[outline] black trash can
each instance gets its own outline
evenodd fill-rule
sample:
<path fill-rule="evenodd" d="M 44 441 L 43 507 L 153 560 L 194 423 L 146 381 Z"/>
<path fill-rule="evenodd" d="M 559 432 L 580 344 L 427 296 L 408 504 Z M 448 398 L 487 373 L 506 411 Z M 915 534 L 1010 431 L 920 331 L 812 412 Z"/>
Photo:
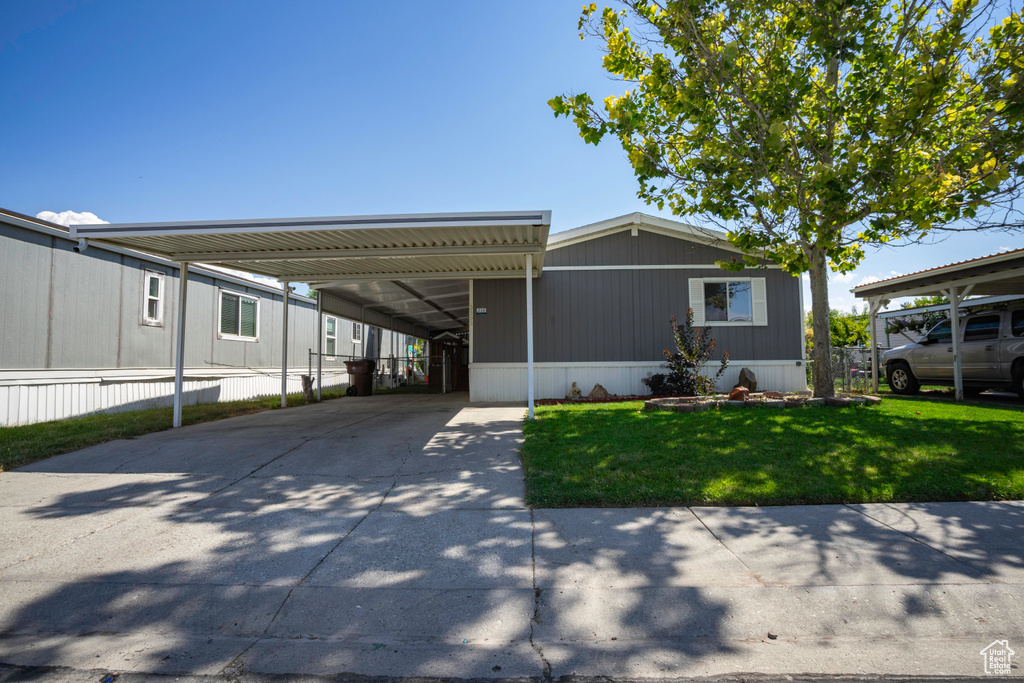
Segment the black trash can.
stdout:
<path fill-rule="evenodd" d="M 361 359 L 355 360 L 345 361 L 346 368 L 349 374 L 349 381 L 350 387 L 356 389 L 353 395 L 360 396 L 370 396 L 372 393 L 372 387 L 373 375 L 375 368 L 375 361 L 371 359 Z"/>

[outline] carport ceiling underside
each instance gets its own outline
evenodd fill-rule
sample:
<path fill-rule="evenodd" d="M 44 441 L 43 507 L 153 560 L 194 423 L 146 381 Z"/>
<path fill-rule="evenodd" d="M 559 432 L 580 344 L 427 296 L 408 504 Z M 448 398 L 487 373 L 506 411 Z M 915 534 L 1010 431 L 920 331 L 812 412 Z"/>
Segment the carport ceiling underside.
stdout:
<path fill-rule="evenodd" d="M 532 276 L 540 274 L 550 226 L 550 211 L 394 215 L 90 225 L 72 226 L 72 237 L 93 240 L 159 255 L 174 261 L 219 266 L 271 277 L 287 282 L 303 282 L 332 296 L 324 298 L 324 310 L 351 318 L 364 308 L 397 321 L 423 326 L 432 331 L 466 327 L 469 313 L 469 279 L 502 278 L 526 278 L 528 255 L 532 261 Z M 327 303 L 334 299 L 335 311 Z"/>

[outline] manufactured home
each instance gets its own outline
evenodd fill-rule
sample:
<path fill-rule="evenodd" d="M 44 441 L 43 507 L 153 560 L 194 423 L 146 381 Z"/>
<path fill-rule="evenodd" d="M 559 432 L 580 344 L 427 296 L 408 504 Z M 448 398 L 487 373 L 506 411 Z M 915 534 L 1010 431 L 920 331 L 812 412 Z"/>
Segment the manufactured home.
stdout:
<path fill-rule="evenodd" d="M 72 226 L 68 229 L 8 212 L 0 214 L 0 253 L 5 300 L 0 312 L 5 347 L 0 359 L 0 420 L 12 424 L 175 399 L 177 423 L 182 403 L 274 393 L 275 386 L 294 391 L 311 358 L 333 353 L 373 357 L 399 351 L 412 338 L 433 340 L 430 384 L 439 391 L 466 390 L 471 401 L 525 401 L 564 397 L 574 382 L 586 393 L 598 382 L 615 395 L 647 394 L 643 378 L 664 369 L 664 350 L 674 346 L 668 321 L 693 309 L 696 324 L 712 326 L 718 355 L 728 352 L 731 365 L 718 384 L 723 391 L 734 385 L 741 367 L 754 370 L 763 389 L 786 391 L 806 388 L 800 279 L 769 263 L 735 273 L 719 266 L 743 256 L 721 233 L 638 213 L 550 235 L 550 211 L 456 213 Z M 304 283 L 317 292 L 316 301 L 223 273 L 225 267 L 286 283 Z M 313 367 L 325 387 L 346 381 L 337 368 Z M 377 341 L 376 355 L 360 337 L 363 325 Z"/>

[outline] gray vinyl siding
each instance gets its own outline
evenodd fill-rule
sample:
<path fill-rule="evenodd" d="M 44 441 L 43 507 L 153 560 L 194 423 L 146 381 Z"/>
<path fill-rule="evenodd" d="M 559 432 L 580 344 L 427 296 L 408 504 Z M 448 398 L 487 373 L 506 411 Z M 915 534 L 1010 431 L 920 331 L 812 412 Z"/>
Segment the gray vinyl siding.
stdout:
<path fill-rule="evenodd" d="M 0 286 L 5 295 L 0 300 L 0 369 L 60 369 L 173 368 L 179 275 L 175 266 L 109 251 L 93 245 L 81 254 L 73 252 L 71 240 L 0 222 Z M 186 333 L 186 366 L 192 368 L 280 368 L 283 295 L 192 270 L 189 280 Z M 259 297 L 259 339 L 255 342 L 218 339 L 218 305 L 221 288 Z M 309 348 L 316 348 L 316 304 L 304 299 L 292 299 L 289 314 L 289 366 L 299 368 L 307 366 Z M 165 274 L 163 323 L 159 326 L 143 325 L 144 274 L 147 270 Z"/>
<path fill-rule="evenodd" d="M 802 350 L 799 280 L 778 269 L 762 269 L 733 273 L 716 268 L 712 269 L 544 271 L 534 282 L 535 362 L 577 362 L 662 361 L 664 350 L 673 346 L 668 317 L 684 318 L 688 304 L 688 282 L 691 277 L 765 277 L 768 326 L 732 327 L 711 327 L 717 343 L 716 358 L 725 350 L 736 360 L 793 360 L 801 358 Z M 636 238 L 627 231 L 551 251 L 545 256 L 545 268 L 559 265 L 574 266 L 704 264 L 733 257 L 731 253 L 708 246 L 641 230 Z M 486 307 L 487 314 L 474 316 L 473 361 L 481 363 L 526 361 L 525 284 L 522 280 L 475 280 L 474 285 L 474 308 Z"/>

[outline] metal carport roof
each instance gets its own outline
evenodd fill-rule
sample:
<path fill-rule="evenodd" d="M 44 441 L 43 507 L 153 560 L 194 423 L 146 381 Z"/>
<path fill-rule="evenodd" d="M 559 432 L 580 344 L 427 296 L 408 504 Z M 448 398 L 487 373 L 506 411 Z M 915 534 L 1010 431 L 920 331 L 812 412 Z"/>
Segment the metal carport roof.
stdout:
<path fill-rule="evenodd" d="M 318 297 L 318 309 L 354 319 L 355 306 L 364 320 L 368 309 L 382 327 L 385 315 L 391 328 L 412 333 L 420 325 L 429 332 L 466 327 L 468 320 L 468 279 L 523 278 L 529 291 L 532 279 L 540 274 L 551 223 L 551 211 L 516 211 L 504 212 L 408 214 L 182 222 L 79 225 L 69 227 L 73 239 L 92 240 L 162 256 L 182 264 L 178 313 L 174 424 L 180 426 L 185 311 L 187 298 L 188 264 L 197 263 L 226 267 L 275 278 L 285 283 L 305 282 L 324 295 Z M 527 297 L 527 309 L 530 412 L 532 417 L 532 298 Z M 282 360 L 282 405 L 286 404 L 286 355 Z M 285 290 L 284 352 L 287 348 L 288 286 Z"/>

